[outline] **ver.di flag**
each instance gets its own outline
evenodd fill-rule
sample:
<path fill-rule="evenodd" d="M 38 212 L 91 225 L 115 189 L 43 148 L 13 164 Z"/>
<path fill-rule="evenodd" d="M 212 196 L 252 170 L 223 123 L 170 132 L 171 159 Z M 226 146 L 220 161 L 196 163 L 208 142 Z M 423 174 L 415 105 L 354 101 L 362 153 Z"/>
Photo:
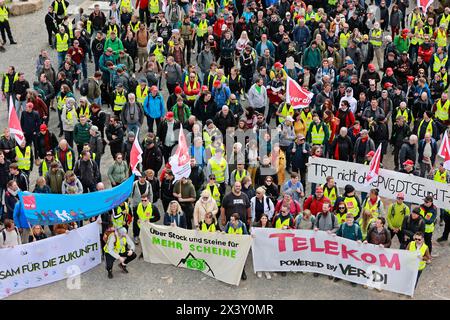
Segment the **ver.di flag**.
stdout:
<path fill-rule="evenodd" d="M 138 164 L 142 162 L 142 154 L 143 152 L 138 140 L 139 134 L 139 130 L 138 128 L 133 145 L 130 154 L 130 166 L 132 171 L 135 175 L 139 176 L 141 175 L 138 169 L 137 168 Z"/>
<path fill-rule="evenodd" d="M 450 144 L 448 136 L 448 131 L 447 129 L 443 136 L 442 142 L 439 149 L 438 154 L 438 155 L 444 159 L 444 168 L 448 170 L 450 170 Z"/>
<path fill-rule="evenodd" d="M 433 0 L 417 0 L 417 7 L 419 7 L 425 15 L 430 5 L 435 1 Z"/>
<path fill-rule="evenodd" d="M 9 117 L 8 124 L 10 131 L 11 134 L 13 134 L 18 145 L 21 145 L 22 143 L 25 139 L 24 134 L 21 127 L 20 122 L 18 118 L 16 113 L 12 96 L 10 96 L 9 113 Z"/>
<path fill-rule="evenodd" d="M 171 169 L 175 177 L 174 182 L 179 180 L 184 177 L 184 178 L 188 178 L 191 172 L 190 159 L 190 155 L 189 153 L 185 135 L 183 129 L 182 125 L 180 125 L 178 144 L 177 150 L 174 155 L 170 158 L 169 162 L 171 166 Z"/>
<path fill-rule="evenodd" d="M 293 79 L 288 76 L 287 78 L 286 91 L 286 101 L 292 105 L 294 109 L 298 109 L 308 107 L 311 102 L 313 95 L 314 94 L 304 89 Z"/>
<path fill-rule="evenodd" d="M 380 169 L 381 153 L 381 144 L 380 144 L 373 157 L 369 164 L 369 170 L 366 176 L 365 181 L 367 185 L 378 179 Z"/>

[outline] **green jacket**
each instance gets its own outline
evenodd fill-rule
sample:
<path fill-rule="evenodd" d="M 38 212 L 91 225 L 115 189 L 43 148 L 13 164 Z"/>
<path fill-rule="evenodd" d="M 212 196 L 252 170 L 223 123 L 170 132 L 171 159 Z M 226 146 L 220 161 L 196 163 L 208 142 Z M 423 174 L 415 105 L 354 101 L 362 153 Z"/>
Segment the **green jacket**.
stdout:
<path fill-rule="evenodd" d="M 116 38 L 113 42 L 110 38 L 107 38 L 107 39 L 104 46 L 105 52 L 107 48 L 111 47 L 114 53 L 115 60 L 116 58 L 117 60 L 119 53 L 119 51 L 124 50 L 124 47 L 122 42 L 117 36 Z"/>
<path fill-rule="evenodd" d="M 408 38 L 404 39 L 399 35 L 397 35 L 394 40 L 394 44 L 397 50 L 401 53 L 405 51 L 408 52 L 409 50 L 410 43 L 410 39 Z"/>
<path fill-rule="evenodd" d="M 91 123 L 86 122 L 84 126 L 79 122 L 75 125 L 74 130 L 74 142 L 78 145 L 82 145 L 85 143 L 89 143 L 90 139 L 90 135 L 89 131 L 91 127 Z"/>
<path fill-rule="evenodd" d="M 112 166 L 109 167 L 108 172 L 108 177 L 111 182 L 112 185 L 116 185 L 119 184 L 128 178 L 128 175 L 129 171 L 127 162 L 124 159 L 120 164 L 116 161 L 114 162 Z"/>
<path fill-rule="evenodd" d="M 303 59 L 303 65 L 306 66 L 313 68 L 319 68 L 321 65 L 322 60 L 320 48 L 312 49 L 310 45 L 304 52 Z"/>
<path fill-rule="evenodd" d="M 182 123 L 184 123 L 191 115 L 191 111 L 189 106 L 185 104 L 183 104 L 183 107 L 184 115 L 182 119 L 180 119 L 180 114 L 179 116 L 178 107 L 176 103 L 172 108 L 172 112 L 174 113 L 174 118 Z"/>
<path fill-rule="evenodd" d="M 388 227 L 391 229 L 396 228 L 397 228 L 401 229 L 404 218 L 404 217 L 409 215 L 410 214 L 410 210 L 408 206 L 403 203 L 402 205 L 399 205 L 395 202 L 388 207 L 387 216 Z"/>

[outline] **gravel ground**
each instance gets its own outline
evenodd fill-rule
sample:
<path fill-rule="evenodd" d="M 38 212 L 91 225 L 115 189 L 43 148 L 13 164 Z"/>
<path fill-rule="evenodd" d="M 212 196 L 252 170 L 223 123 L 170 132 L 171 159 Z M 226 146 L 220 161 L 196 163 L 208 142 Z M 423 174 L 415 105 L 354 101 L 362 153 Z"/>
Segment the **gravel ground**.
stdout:
<path fill-rule="evenodd" d="M 114 280 L 108 280 L 103 264 L 82 275 L 80 289 L 68 289 L 67 281 L 61 281 L 42 287 L 27 290 L 7 298 L 12 300 L 35 299 L 153 299 L 222 299 L 226 300 L 239 299 L 337 299 L 411 299 L 408 297 L 388 292 L 378 292 L 374 290 L 364 289 L 360 286 L 354 288 L 345 282 L 334 283 L 323 276 L 314 279 L 312 274 L 289 274 L 285 277 L 276 276 L 271 280 L 257 279 L 253 272 L 251 253 L 246 266 L 248 277 L 247 281 L 242 281 L 239 287 L 228 285 L 212 279 L 200 273 L 176 268 L 172 266 L 145 263 L 141 260 L 135 261 L 129 265 L 130 274 L 126 275 L 116 271 Z M 43 8 L 38 12 L 24 16 L 10 18 L 13 35 L 18 44 L 14 46 L 6 45 L 7 52 L 0 54 L 0 67 L 3 72 L 10 65 L 14 65 L 18 71 L 23 71 L 31 85 L 34 80 L 35 62 L 40 49 L 48 49 L 55 64 L 57 54 L 47 46 L 47 35 L 44 22 L 45 13 L 51 1 L 45 0 Z M 450 299 L 450 263 L 448 257 L 450 253 L 449 243 L 442 245 L 436 244 L 433 251 L 439 254 L 427 268 L 421 278 L 414 299 Z M 101 176 L 106 177 L 107 170 L 112 161 L 108 148 L 102 160 Z M 1 103 L 0 108 L 0 121 L 6 125 L 7 121 L 6 103 Z M 57 113 L 51 111 L 50 130 L 57 133 Z M 393 168 L 393 155 L 387 154 L 384 161 L 385 168 Z M 86 7 L 92 3 L 75 0 L 70 3 Z M 437 227 L 435 233 L 436 238 L 441 235 L 443 228 Z M 37 168 L 32 174 L 31 180 L 35 181 L 37 174 Z M 93 64 L 89 64 L 88 69 L 90 75 L 93 71 Z M 394 242 L 393 247 L 398 249 L 398 243 Z M 145 121 L 143 131 L 147 131 Z"/>

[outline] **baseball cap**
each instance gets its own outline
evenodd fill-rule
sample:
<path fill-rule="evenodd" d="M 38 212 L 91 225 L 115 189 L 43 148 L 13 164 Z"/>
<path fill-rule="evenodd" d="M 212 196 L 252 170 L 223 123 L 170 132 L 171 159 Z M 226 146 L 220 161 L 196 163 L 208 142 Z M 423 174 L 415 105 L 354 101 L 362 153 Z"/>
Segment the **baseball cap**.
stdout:
<path fill-rule="evenodd" d="M 46 131 L 47 129 L 47 125 L 45 124 L 41 124 L 40 127 L 40 131 Z"/>
<path fill-rule="evenodd" d="M 322 185 L 321 187 L 320 185 L 316 187 L 316 193 L 319 192 L 323 193 L 323 190 Z"/>
<path fill-rule="evenodd" d="M 274 67 L 278 68 L 282 68 L 283 66 L 283 64 L 279 62 L 276 62 L 274 65 Z"/>
<path fill-rule="evenodd" d="M 414 166 L 414 162 L 412 160 L 408 160 L 404 162 L 403 163 L 404 166 L 410 165 L 408 166 Z"/>
<path fill-rule="evenodd" d="M 163 38 L 162 37 L 158 37 L 157 40 L 157 42 L 163 42 Z"/>
<path fill-rule="evenodd" d="M 292 116 L 287 116 L 285 120 L 286 121 L 294 122 L 294 118 L 293 120 Z"/>
<path fill-rule="evenodd" d="M 427 196 L 423 199 L 425 203 L 426 202 L 433 202 L 433 197 L 429 195 Z"/>
<path fill-rule="evenodd" d="M 169 111 L 168 113 L 167 111 L 166 118 L 167 119 L 173 119 L 174 115 L 175 114 L 171 111 Z"/>
<path fill-rule="evenodd" d="M 219 80 L 215 80 L 213 84 L 215 88 L 216 87 L 218 87 L 222 84 L 221 83 Z"/>
<path fill-rule="evenodd" d="M 368 64 L 368 69 L 372 71 L 376 70 L 375 69 L 375 68 L 374 64 Z"/>

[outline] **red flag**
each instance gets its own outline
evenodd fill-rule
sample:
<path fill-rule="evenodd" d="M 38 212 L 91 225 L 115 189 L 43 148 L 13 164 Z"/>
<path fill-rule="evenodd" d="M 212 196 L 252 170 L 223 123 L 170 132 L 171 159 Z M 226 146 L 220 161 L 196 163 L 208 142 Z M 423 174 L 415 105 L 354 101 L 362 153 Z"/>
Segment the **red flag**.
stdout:
<path fill-rule="evenodd" d="M 365 183 L 366 185 L 370 184 L 378 178 L 379 174 L 380 167 L 381 153 L 381 144 L 380 144 L 373 157 L 369 164 L 369 170 L 366 176 L 366 180 Z"/>
<path fill-rule="evenodd" d="M 444 168 L 448 170 L 450 170 L 450 144 L 448 136 L 448 131 L 447 129 L 443 136 L 443 139 L 438 152 L 438 155 L 444 159 Z"/>
<path fill-rule="evenodd" d="M 138 169 L 137 168 L 138 163 L 142 162 L 142 155 L 143 151 L 139 143 L 139 130 L 138 128 L 132 148 L 130 152 L 130 166 L 132 170 L 132 171 L 135 175 L 140 176 L 141 175 Z"/>
<path fill-rule="evenodd" d="M 183 177 L 188 178 L 191 172 L 190 160 L 190 156 L 187 144 L 185 135 L 181 124 L 180 126 L 179 137 L 178 141 L 178 146 L 176 151 L 174 155 L 170 158 L 169 162 L 171 166 L 171 169 L 175 177 L 174 181 L 177 181 Z"/>
<path fill-rule="evenodd" d="M 429 7 L 433 2 L 435 0 L 417 0 L 417 7 L 419 7 L 422 11 L 425 15 Z"/>
<path fill-rule="evenodd" d="M 286 87 L 286 102 L 290 103 L 294 109 L 304 108 L 310 105 L 313 95 L 314 94 L 304 89 L 292 78 L 288 77 Z"/>
<path fill-rule="evenodd" d="M 13 101 L 12 96 L 10 96 L 9 113 L 9 119 L 8 124 L 10 131 L 11 134 L 13 134 L 18 145 L 21 145 L 23 141 L 25 141 L 24 133 L 23 132 L 21 127 L 20 122 L 17 116 Z"/>

